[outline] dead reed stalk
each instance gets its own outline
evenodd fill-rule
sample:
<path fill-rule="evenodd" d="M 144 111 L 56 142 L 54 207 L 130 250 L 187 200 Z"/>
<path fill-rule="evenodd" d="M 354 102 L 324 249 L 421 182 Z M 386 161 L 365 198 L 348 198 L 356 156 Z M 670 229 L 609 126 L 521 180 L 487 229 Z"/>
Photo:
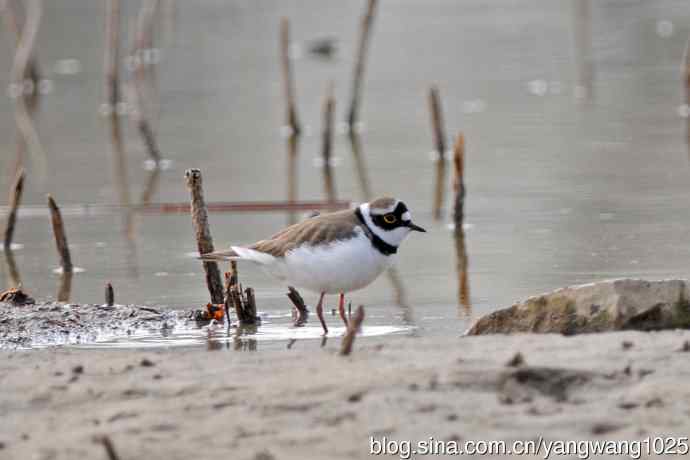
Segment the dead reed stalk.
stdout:
<path fill-rule="evenodd" d="M 120 97 L 119 72 L 119 65 L 120 21 L 120 0 L 107 0 L 106 5 L 105 38 L 104 63 L 105 88 L 106 102 L 110 112 L 116 114 L 116 110 Z"/>
<path fill-rule="evenodd" d="M 349 355 L 351 353 L 356 334 L 359 332 L 365 316 L 364 307 L 361 305 L 357 307 L 354 315 L 349 322 L 346 332 L 341 343 L 340 355 L 345 356 Z"/>
<path fill-rule="evenodd" d="M 326 96 L 324 101 L 322 113 L 323 117 L 322 138 L 322 150 L 323 170 L 324 184 L 327 200 L 328 202 L 333 203 L 336 201 L 336 196 L 332 165 L 333 126 L 334 122 L 334 117 L 335 101 L 333 93 L 333 82 L 328 85 Z"/>
<path fill-rule="evenodd" d="M 198 250 L 200 255 L 206 254 L 214 251 L 214 246 L 208 222 L 208 215 L 203 193 L 201 170 L 197 169 L 188 169 L 185 173 L 187 187 L 191 195 L 191 215 L 197 243 Z M 212 303 L 221 305 L 224 301 L 223 294 L 223 286 L 217 263 L 210 261 L 202 261 L 206 276 L 206 282 L 210 295 Z"/>
<path fill-rule="evenodd" d="M 239 289 L 238 273 L 236 261 L 232 260 L 230 263 L 230 271 L 224 273 L 225 282 L 224 287 L 224 305 L 225 317 L 229 328 L 231 325 L 231 321 L 229 312 L 232 305 L 234 308 L 233 297 L 233 292 Z"/>
<path fill-rule="evenodd" d="M 359 106 L 361 98 L 362 82 L 365 66 L 366 55 L 370 39 L 370 33 L 374 17 L 377 0 L 368 0 L 367 8 L 365 14 L 362 19 L 358 44 L 356 62 L 353 75 L 350 106 L 347 119 L 350 130 L 353 130 L 358 118 Z"/>
<path fill-rule="evenodd" d="M 63 273 L 72 273 L 73 267 L 62 216 L 59 208 L 52 196 L 48 194 L 48 201 L 51 217 L 51 221 L 57 249 L 60 257 L 60 264 Z"/>
<path fill-rule="evenodd" d="M 105 292 L 105 305 L 109 306 L 113 306 L 114 304 L 114 291 L 113 287 L 111 283 L 107 283 L 106 285 Z"/>
<path fill-rule="evenodd" d="M 471 311 L 470 297 L 468 275 L 468 258 L 466 250 L 464 228 L 463 229 L 464 217 L 464 202 L 465 196 L 464 173 L 465 144 L 463 134 L 459 132 L 454 145 L 454 154 L 453 158 L 454 172 L 453 186 L 454 194 L 454 236 L 456 248 L 456 257 L 458 280 L 458 299 L 459 303 L 464 309 L 465 315 L 469 315 Z"/>
<path fill-rule="evenodd" d="M 441 219 L 444 199 L 446 167 L 445 156 L 446 149 L 441 104 L 437 87 L 432 86 L 429 91 L 429 106 L 431 115 L 432 131 L 434 143 L 434 147 L 437 154 L 436 175 L 433 208 L 433 215 L 436 220 Z"/>
<path fill-rule="evenodd" d="M 3 251 L 8 270 L 9 282 L 10 287 L 20 287 L 22 283 L 20 273 L 17 266 L 14 256 L 13 251 L 7 249 Z"/>
<path fill-rule="evenodd" d="M 14 43 L 14 47 L 18 46 L 20 40 L 22 35 L 22 29 L 19 24 L 17 8 L 19 8 L 20 4 L 15 4 L 14 0 L 0 0 L 0 14 L 2 15 L 5 27 L 9 33 L 9 37 Z M 38 95 L 39 84 L 41 79 L 41 73 L 35 55 L 35 51 L 31 53 L 24 77 L 32 82 L 33 90 L 33 95 Z"/>
<path fill-rule="evenodd" d="M 10 210 L 8 214 L 4 235 L 4 239 L 3 246 L 5 251 L 10 251 L 14 233 L 18 210 L 21 200 L 24 185 L 25 173 L 21 168 L 16 177 L 11 190 L 9 200 Z"/>
<path fill-rule="evenodd" d="M 283 81 L 283 86 L 286 103 L 286 125 L 291 128 L 291 135 L 299 136 L 301 129 L 297 114 L 296 103 L 296 94 L 294 78 L 289 53 L 290 40 L 289 21 L 287 18 L 281 18 L 280 46 L 281 52 L 281 62 Z"/>
<path fill-rule="evenodd" d="M 459 132 L 454 145 L 454 155 L 453 159 L 454 169 L 454 173 L 453 188 L 455 196 L 454 201 L 454 222 L 456 228 L 462 227 L 464 219 L 464 205 L 465 195 L 464 172 L 465 143 L 463 134 Z"/>

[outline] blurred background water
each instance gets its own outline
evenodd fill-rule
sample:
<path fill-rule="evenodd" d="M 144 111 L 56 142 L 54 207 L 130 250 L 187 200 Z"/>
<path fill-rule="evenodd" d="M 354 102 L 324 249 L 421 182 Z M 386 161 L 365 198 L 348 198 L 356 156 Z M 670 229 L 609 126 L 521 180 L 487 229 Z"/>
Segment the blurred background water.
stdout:
<path fill-rule="evenodd" d="M 687 106 L 681 66 L 690 28 L 690 8 L 686 0 L 518 1 L 382 0 L 375 15 L 360 114 L 363 154 L 374 195 L 390 194 L 403 199 L 429 233 L 412 235 L 403 245 L 396 265 L 403 297 L 386 275 L 349 299 L 367 307 L 367 325 L 403 326 L 405 304 L 421 334 L 460 334 L 470 318 L 532 294 L 567 285 L 615 277 L 687 277 L 689 272 L 690 184 Z M 183 170 L 194 167 L 202 169 L 206 201 L 286 200 L 288 156 L 281 131 L 285 110 L 279 62 L 279 28 L 281 16 L 290 20 L 298 113 L 304 129 L 298 152 L 299 200 L 324 199 L 320 160 L 321 104 L 330 79 L 335 83 L 337 133 L 334 149 L 337 198 L 357 202 L 363 199 L 349 142 L 340 125 L 345 121 L 359 25 L 366 2 L 282 1 L 161 1 L 156 31 L 154 126 L 165 164 L 151 202 L 188 202 Z M 43 206 L 48 192 L 62 205 L 74 265 L 84 269 L 73 278 L 71 301 L 102 303 L 105 282 L 114 284 L 117 302 L 174 307 L 202 306 L 208 299 L 202 267 L 192 256 L 196 248 L 189 214 L 137 214 L 132 240 L 128 240 L 122 212 L 114 210 L 87 211 L 80 206 L 119 204 L 108 121 L 99 112 L 105 97 L 103 88 L 104 2 L 68 0 L 45 3 L 36 51 L 46 84 L 36 116 L 37 129 L 47 157 L 43 172 L 35 157 L 26 156 L 27 182 L 16 233 L 14 256 L 26 290 L 41 300 L 56 296 L 58 260 L 47 214 L 30 207 Z M 459 301 L 449 181 L 445 217 L 435 222 L 431 210 L 435 176 L 427 91 L 433 83 L 439 87 L 449 147 L 460 130 L 466 136 L 466 180 L 465 233 L 471 313 Z M 289 221 L 285 212 L 264 213 L 211 213 L 210 221 L 216 247 L 252 242 L 274 233 Z M 240 265 L 241 282 L 256 289 L 258 308 L 277 324 L 287 324 L 290 306 L 284 288 L 253 265 Z M 137 131 L 122 117 L 131 201 L 137 204 L 148 183 L 147 156 Z M 0 98 L 0 190 L 10 189 L 18 139 L 11 97 Z M 14 45 L 6 38 L 0 48 L 0 87 L 9 88 Z M 141 3 L 129 0 L 123 2 L 123 51 Z M 309 52 L 316 40 L 336 44 L 336 52 L 327 57 Z M 2 264 L 2 284 L 7 286 L 7 266 Z M 315 303 L 315 295 L 303 292 L 308 304 Z"/>

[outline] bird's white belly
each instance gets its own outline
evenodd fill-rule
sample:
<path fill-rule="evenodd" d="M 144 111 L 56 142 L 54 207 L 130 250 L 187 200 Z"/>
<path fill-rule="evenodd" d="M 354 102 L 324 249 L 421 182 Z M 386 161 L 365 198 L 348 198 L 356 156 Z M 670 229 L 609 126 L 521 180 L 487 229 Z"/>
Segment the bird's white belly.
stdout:
<path fill-rule="evenodd" d="M 292 285 L 305 288 L 314 292 L 333 294 L 343 292 L 349 292 L 363 288 L 371 283 L 390 265 L 392 256 L 385 256 L 373 247 L 369 239 L 362 232 L 348 240 L 332 243 L 326 246 L 314 246 L 304 245 L 287 253 L 279 267 L 272 267 L 283 273 L 273 273 L 284 278 Z"/>

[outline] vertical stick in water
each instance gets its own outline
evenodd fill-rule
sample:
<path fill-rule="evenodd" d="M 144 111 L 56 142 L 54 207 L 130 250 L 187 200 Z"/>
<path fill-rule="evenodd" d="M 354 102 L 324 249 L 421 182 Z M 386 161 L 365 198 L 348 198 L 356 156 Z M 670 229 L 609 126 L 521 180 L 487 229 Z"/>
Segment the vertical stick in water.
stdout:
<path fill-rule="evenodd" d="M 10 209 L 8 215 L 5 229 L 3 246 L 5 251 L 11 250 L 11 245 L 13 238 L 18 209 L 21 199 L 25 176 L 25 172 L 21 168 L 16 177 L 10 193 L 9 203 Z"/>
<path fill-rule="evenodd" d="M 353 130 L 355 124 L 358 120 L 358 114 L 362 88 L 362 80 L 364 72 L 366 55 L 368 47 L 371 27 L 373 22 L 374 14 L 377 0 L 368 0 L 367 10 L 362 19 L 358 44 L 356 62 L 353 74 L 353 80 L 352 85 L 350 106 L 347 119 L 350 130 Z"/>
<path fill-rule="evenodd" d="M 51 217 L 52 226 L 57 248 L 60 258 L 60 264 L 63 273 L 72 273 L 73 267 L 68 245 L 62 217 L 59 208 L 51 195 L 48 195 L 48 201 Z"/>
<path fill-rule="evenodd" d="M 295 86 L 291 63 L 289 53 L 290 40 L 289 29 L 289 20 L 286 18 L 281 18 L 281 43 L 280 47 L 281 51 L 281 62 L 284 92 L 287 106 L 286 109 L 286 125 L 290 127 L 292 135 L 299 135 L 301 130 L 297 115 L 295 96 Z"/>
<path fill-rule="evenodd" d="M 342 340 L 341 345 L 340 355 L 345 356 L 349 355 L 351 352 L 355 337 L 360 328 L 365 316 L 364 307 L 360 304 L 357 308 L 348 325 L 345 335 Z"/>
<path fill-rule="evenodd" d="M 456 256 L 458 280 L 458 299 L 459 305 L 463 307 L 465 315 L 469 315 L 471 312 L 468 273 L 468 258 L 466 250 L 464 228 L 463 229 L 464 215 L 464 200 L 465 196 L 464 173 L 464 160 L 465 150 L 464 137 L 461 132 L 457 137 L 454 147 L 454 178 L 453 182 L 454 198 L 454 220 L 455 224 L 454 235 L 456 247 Z"/>
<path fill-rule="evenodd" d="M 454 220 L 456 228 L 458 227 L 462 227 L 464 219 L 464 201 L 465 195 L 464 172 L 465 143 L 463 134 L 459 132 L 454 145 L 454 156 L 453 160 L 454 168 L 454 175 L 453 188 L 455 196 L 454 199 Z"/>
<path fill-rule="evenodd" d="M 207 208 L 204 200 L 201 171 L 198 169 L 190 169 L 185 172 L 187 186 L 191 195 L 191 215 L 195 232 L 199 254 L 201 255 L 215 251 L 208 222 Z M 220 304 L 224 303 L 223 292 L 223 286 L 221 279 L 220 272 L 216 263 L 204 260 L 203 265 L 206 275 L 206 282 L 211 298 L 213 304 Z"/>
<path fill-rule="evenodd" d="M 335 102 L 333 94 L 333 83 L 331 82 L 328 86 L 327 92 L 323 107 L 322 145 L 323 172 L 324 178 L 324 184 L 327 200 L 330 202 L 336 202 L 336 197 L 334 179 L 332 169 L 332 160 L 333 128 Z"/>
<path fill-rule="evenodd" d="M 108 306 L 113 306 L 114 304 L 114 291 L 113 287 L 111 283 L 107 283 L 106 285 L 105 292 L 105 304 Z"/>
<path fill-rule="evenodd" d="M 438 155 L 437 160 L 434 198 L 433 207 L 433 216 L 438 221 L 441 217 L 444 198 L 446 168 L 445 159 L 445 135 L 443 125 L 442 113 L 438 90 L 434 85 L 429 91 L 429 104 L 431 116 L 433 138 L 434 140 L 434 148 Z"/>
<path fill-rule="evenodd" d="M 107 103 L 111 112 L 115 112 L 120 97 L 119 82 L 119 72 L 118 68 L 119 58 L 120 24 L 120 0 L 107 0 L 106 9 L 105 34 L 104 64 L 105 86 L 106 103 Z"/>

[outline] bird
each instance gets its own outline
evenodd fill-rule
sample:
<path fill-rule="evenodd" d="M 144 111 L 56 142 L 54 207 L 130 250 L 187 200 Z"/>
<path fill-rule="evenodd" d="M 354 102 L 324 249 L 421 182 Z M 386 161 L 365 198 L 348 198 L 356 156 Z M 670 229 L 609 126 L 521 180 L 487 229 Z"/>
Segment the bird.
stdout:
<path fill-rule="evenodd" d="M 305 289 L 319 295 L 316 311 L 325 335 L 329 333 L 323 315 L 324 297 L 328 294 L 339 294 L 338 314 L 347 327 L 348 322 L 345 315 L 344 300 L 345 294 L 367 287 L 392 263 L 402 241 L 412 232 L 427 232 L 424 228 L 413 223 L 411 213 L 403 201 L 390 197 L 381 197 L 353 208 L 330 213 L 320 214 L 285 228 L 267 239 L 245 246 L 231 246 L 229 250 L 206 253 L 198 258 L 204 261 L 226 261 L 230 260 L 251 261 L 263 267 L 269 274 L 291 286 Z"/>

